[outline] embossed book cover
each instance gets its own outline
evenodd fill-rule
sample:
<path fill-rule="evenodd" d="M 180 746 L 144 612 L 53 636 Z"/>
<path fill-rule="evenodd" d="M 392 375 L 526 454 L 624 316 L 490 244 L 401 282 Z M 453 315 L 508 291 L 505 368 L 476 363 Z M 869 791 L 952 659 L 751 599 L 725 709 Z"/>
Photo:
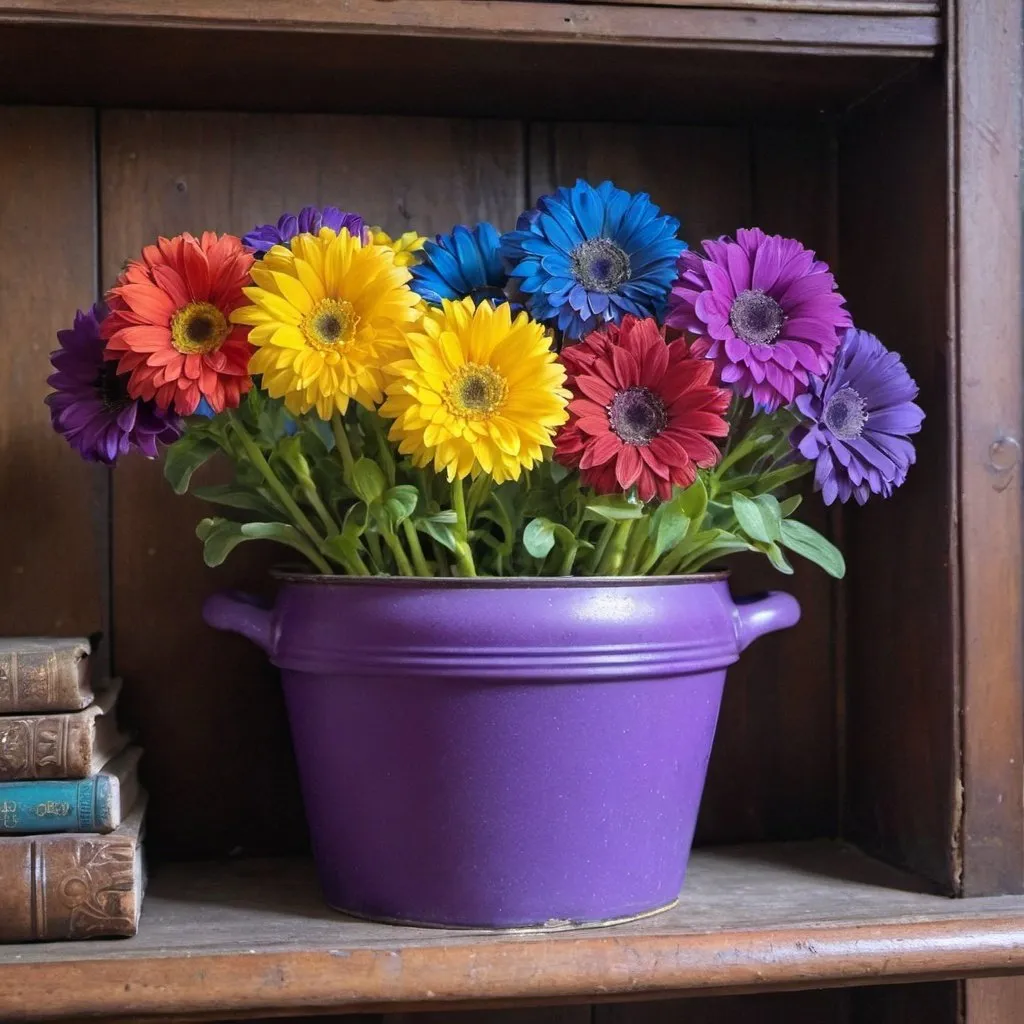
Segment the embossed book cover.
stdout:
<path fill-rule="evenodd" d="M 43 779 L 81 779 L 93 775 L 113 756 L 127 745 L 127 735 L 119 728 L 115 715 L 115 707 L 121 686 L 120 680 L 113 680 L 97 691 L 95 702 L 79 712 L 13 717 L 0 717 L 0 782 Z"/>
<path fill-rule="evenodd" d="M 72 832 L 108 833 L 119 826 L 123 817 L 133 807 L 138 795 L 138 763 L 142 748 L 131 745 L 111 760 L 92 778 L 77 780 L 43 780 L 0 783 L 0 834 Z"/>
<path fill-rule="evenodd" d="M 90 639 L 82 637 L 67 638 L 19 637 L 0 639 L 0 715 L 76 711 L 88 706 L 93 698 L 89 668 L 89 657 L 93 645 Z"/>
<path fill-rule="evenodd" d="M 61 833 L 46 836 L 0 837 L 0 942 L 46 941 L 130 936 L 136 934 L 145 884 L 142 838 L 146 799 L 142 792 L 135 806 L 117 830 L 103 836 Z"/>

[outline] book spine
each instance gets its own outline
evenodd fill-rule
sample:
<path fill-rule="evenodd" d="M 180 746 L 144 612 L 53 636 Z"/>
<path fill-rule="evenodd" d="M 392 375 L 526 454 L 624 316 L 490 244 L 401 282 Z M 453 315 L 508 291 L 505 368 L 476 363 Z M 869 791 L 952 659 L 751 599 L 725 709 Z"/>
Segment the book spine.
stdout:
<path fill-rule="evenodd" d="M 137 838 L 114 833 L 107 836 L 77 836 L 63 835 L 0 839 L 0 876 L 5 882 L 0 888 L 0 942 L 48 941 L 134 935 L 137 927 L 137 902 L 142 896 L 138 883 Z"/>
<path fill-rule="evenodd" d="M 114 828 L 114 780 L 105 774 L 90 779 L 75 781 L 46 781 L 3 783 L 0 787 L 0 834 L 23 833 L 78 832 L 108 832 Z"/>
<path fill-rule="evenodd" d="M 87 655 L 83 655 L 80 649 L 70 648 L 50 651 L 7 651 L 0 653 L 0 715 L 79 709 L 89 702 L 83 686 L 87 670 Z"/>
<path fill-rule="evenodd" d="M 45 779 L 73 779 L 84 778 L 89 774 L 93 728 L 92 720 L 76 715 L 58 715 L 0 719 L 0 782 Z"/>

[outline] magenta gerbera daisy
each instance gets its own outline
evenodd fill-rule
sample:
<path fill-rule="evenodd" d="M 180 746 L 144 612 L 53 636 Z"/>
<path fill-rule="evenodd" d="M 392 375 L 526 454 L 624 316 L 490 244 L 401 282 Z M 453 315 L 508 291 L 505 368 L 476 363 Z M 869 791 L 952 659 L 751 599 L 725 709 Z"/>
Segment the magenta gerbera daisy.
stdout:
<path fill-rule="evenodd" d="M 730 394 L 714 384 L 713 367 L 707 360 L 692 358 L 683 339 L 668 343 L 654 320 L 626 316 L 620 325 L 609 325 L 562 351 L 561 358 L 569 373 L 567 382 L 575 397 L 569 405 L 570 418 L 556 437 L 555 460 L 568 467 L 580 469 L 582 482 L 600 494 L 624 492 L 635 486 L 640 500 L 670 499 L 673 486 L 688 487 L 695 480 L 698 468 L 712 467 L 721 455 L 712 438 L 727 436 L 729 427 L 724 417 Z"/>
<path fill-rule="evenodd" d="M 703 242 L 704 256 L 686 250 L 678 260 L 678 277 L 671 291 L 666 324 L 700 335 L 690 351 L 716 361 L 721 380 L 768 412 L 789 404 L 808 389 L 810 376 L 826 377 L 834 360 L 842 331 L 853 324 L 829 268 L 797 240 L 767 235 L 759 228 L 739 229 L 735 240 L 727 237 Z"/>

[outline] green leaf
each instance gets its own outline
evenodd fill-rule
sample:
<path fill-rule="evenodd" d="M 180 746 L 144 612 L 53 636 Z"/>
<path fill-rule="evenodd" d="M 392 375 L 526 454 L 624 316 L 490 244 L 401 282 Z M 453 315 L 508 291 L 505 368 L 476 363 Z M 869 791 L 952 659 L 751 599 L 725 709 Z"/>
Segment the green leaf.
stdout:
<path fill-rule="evenodd" d="M 274 448 L 271 462 L 275 465 L 279 462 L 283 462 L 298 481 L 303 484 L 312 485 L 312 479 L 310 465 L 302 451 L 302 440 L 297 434 L 279 439 Z"/>
<path fill-rule="evenodd" d="M 434 517 L 428 517 L 415 520 L 416 528 L 431 537 L 447 549 L 454 553 L 457 547 L 454 533 L 448 524 L 436 521 Z"/>
<path fill-rule="evenodd" d="M 379 466 L 367 457 L 362 457 L 356 461 L 353 471 L 353 487 L 358 496 L 369 505 L 381 499 L 387 487 L 385 476 Z"/>
<path fill-rule="evenodd" d="M 681 508 L 685 492 L 680 491 L 668 502 L 663 502 L 652 514 L 648 527 L 649 534 L 654 540 L 652 558 L 659 558 L 666 552 L 673 549 L 683 541 L 688 533 L 691 521 Z"/>
<path fill-rule="evenodd" d="M 638 500 L 630 498 L 624 495 L 608 495 L 595 498 L 586 504 L 587 518 L 592 519 L 596 518 L 607 521 L 619 521 L 641 519 L 644 515 L 644 507 Z"/>
<path fill-rule="evenodd" d="M 526 527 L 523 534 L 523 543 L 528 553 L 536 558 L 546 558 L 555 545 L 555 527 L 552 522 L 544 518 L 534 518 Z"/>
<path fill-rule="evenodd" d="M 339 534 L 333 534 L 324 540 L 324 548 L 329 557 L 344 565 L 356 560 L 359 556 L 360 545 L 357 539 L 347 529 Z"/>
<path fill-rule="evenodd" d="M 790 550 L 798 554 L 824 569 L 828 574 L 838 579 L 843 578 L 846 570 L 844 557 L 838 548 L 814 529 L 797 520 L 785 520 L 782 524 L 782 533 L 781 542 Z"/>
<path fill-rule="evenodd" d="M 415 486 L 406 484 L 390 488 L 384 495 L 384 507 L 393 525 L 397 526 L 414 514 L 419 498 L 419 493 Z"/>
<path fill-rule="evenodd" d="M 221 518 L 203 519 L 196 528 L 196 534 L 204 543 L 204 561 L 211 567 L 222 564 L 230 552 L 241 543 L 248 540 L 272 540 L 286 545 L 309 557 L 310 546 L 303 536 L 290 524 L 265 522 L 241 523 Z"/>
<path fill-rule="evenodd" d="M 732 496 L 732 507 L 740 526 L 752 540 L 764 543 L 773 543 L 781 538 L 780 528 L 781 518 L 778 502 L 769 495 L 758 496 L 758 500 L 753 500 L 736 491 Z"/>
<path fill-rule="evenodd" d="M 239 486 L 235 484 L 221 484 L 195 488 L 193 492 L 195 496 L 205 501 L 234 508 L 257 512 L 271 518 L 281 515 L 280 510 L 264 495 L 252 489 Z"/>
<path fill-rule="evenodd" d="M 774 541 L 766 542 L 768 543 L 757 541 L 754 546 L 768 557 L 774 568 L 787 575 L 793 575 L 793 569 L 779 546 Z"/>
<path fill-rule="evenodd" d="M 425 518 L 434 523 L 446 525 L 453 525 L 457 523 L 458 519 L 457 514 L 454 510 L 446 509 L 433 514 Z"/>
<path fill-rule="evenodd" d="M 801 504 L 803 499 L 801 495 L 794 495 L 780 502 L 780 512 L 783 519 L 789 517 Z"/>
<path fill-rule="evenodd" d="M 187 433 L 167 449 L 164 459 L 164 475 L 177 494 L 186 494 L 193 473 L 219 451 L 220 447 L 213 438 L 200 436 L 197 437 Z"/>
<path fill-rule="evenodd" d="M 679 499 L 679 509 L 693 523 L 699 527 L 707 513 L 709 497 L 706 485 L 702 476 L 698 475 L 693 484 L 674 497 Z"/>

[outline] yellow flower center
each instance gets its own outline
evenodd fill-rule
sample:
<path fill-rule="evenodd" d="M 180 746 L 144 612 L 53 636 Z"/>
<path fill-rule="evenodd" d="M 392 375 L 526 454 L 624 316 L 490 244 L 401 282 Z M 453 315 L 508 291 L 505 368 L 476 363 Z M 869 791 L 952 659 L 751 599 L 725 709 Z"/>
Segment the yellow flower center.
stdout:
<path fill-rule="evenodd" d="M 230 332 L 231 328 L 223 313 L 215 306 L 208 302 L 192 302 L 177 310 L 171 320 L 172 343 L 175 349 L 184 354 L 206 354 L 219 348 Z"/>
<path fill-rule="evenodd" d="M 508 385 L 506 379 L 492 367 L 467 363 L 458 368 L 444 387 L 443 400 L 450 413 L 470 419 L 485 419 L 500 410 L 508 396 Z"/>
<path fill-rule="evenodd" d="M 300 328 L 307 342 L 315 349 L 329 352 L 351 341 L 355 335 L 360 320 L 351 303 L 342 299 L 325 298 L 317 303 L 310 312 L 303 317 Z"/>

